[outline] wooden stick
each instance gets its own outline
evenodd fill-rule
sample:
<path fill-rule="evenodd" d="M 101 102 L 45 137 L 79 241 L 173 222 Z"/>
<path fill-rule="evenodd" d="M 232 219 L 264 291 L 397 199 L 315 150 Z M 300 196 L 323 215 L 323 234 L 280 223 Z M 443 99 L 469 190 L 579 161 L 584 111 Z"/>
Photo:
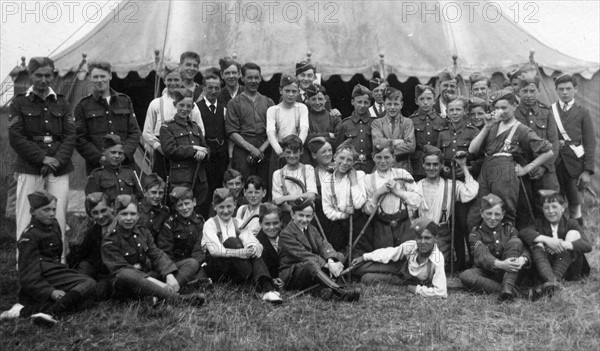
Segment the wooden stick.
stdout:
<path fill-rule="evenodd" d="M 289 299 L 293 299 L 301 295 L 311 291 L 321 285 L 319 284 L 315 284 L 303 290 L 302 290 L 295 294 L 289 297 Z"/>

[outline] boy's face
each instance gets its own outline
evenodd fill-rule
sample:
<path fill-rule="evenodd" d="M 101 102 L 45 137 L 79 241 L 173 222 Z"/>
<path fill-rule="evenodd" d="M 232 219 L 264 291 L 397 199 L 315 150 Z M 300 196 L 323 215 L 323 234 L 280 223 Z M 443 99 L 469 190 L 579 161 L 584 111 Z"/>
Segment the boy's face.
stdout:
<path fill-rule="evenodd" d="M 195 199 L 191 199 L 187 198 L 189 199 L 184 199 L 178 200 L 175 206 L 175 210 L 176 210 L 178 214 L 184 218 L 188 218 L 192 216 L 194 212 L 194 208 L 196 205 L 196 201 Z"/>
<path fill-rule="evenodd" d="M 330 143 L 325 143 L 317 152 L 312 154 L 312 157 L 317 161 L 319 165 L 323 166 L 327 166 L 331 164 L 333 156 L 333 154 L 332 147 Z"/>
<path fill-rule="evenodd" d="M 565 211 L 565 206 L 556 201 L 551 202 L 544 202 L 542 209 L 544 216 L 549 223 L 555 224 L 559 223 Z"/>
<path fill-rule="evenodd" d="M 432 109 L 434 102 L 434 94 L 429 90 L 427 90 L 419 96 L 416 100 L 416 104 L 418 105 L 420 110 L 424 112 L 428 112 Z"/>
<path fill-rule="evenodd" d="M 182 84 L 181 74 L 177 71 L 173 71 L 166 76 L 164 80 L 167 88 L 171 92 L 176 90 L 177 89 L 181 88 Z"/>
<path fill-rule="evenodd" d="M 315 95 L 308 98 L 308 103 L 311 109 L 316 112 L 320 112 L 324 109 L 325 105 L 326 99 L 323 93 L 319 91 L 319 93 Z"/>
<path fill-rule="evenodd" d="M 418 235 L 416 240 L 417 242 L 417 246 L 420 254 L 426 254 L 431 253 L 433 249 L 435 244 L 437 243 L 437 239 L 430 231 L 426 229 L 419 235 Z"/>
<path fill-rule="evenodd" d="M 292 218 L 294 222 L 299 228 L 304 229 L 308 227 L 313 218 L 314 212 L 313 207 L 309 206 L 300 211 L 294 211 L 292 217 Z"/>
<path fill-rule="evenodd" d="M 313 69 L 310 69 L 297 75 L 296 77 L 300 84 L 300 86 L 304 91 L 311 84 L 314 82 L 315 78 L 315 73 Z"/>
<path fill-rule="evenodd" d="M 403 104 L 400 98 L 396 98 L 398 99 L 386 99 L 385 102 L 385 107 L 386 113 L 389 117 L 394 118 L 400 115 L 401 107 L 402 109 Z"/>
<path fill-rule="evenodd" d="M 537 102 L 538 90 L 534 83 L 532 83 L 527 86 L 520 88 L 519 92 L 519 96 L 524 105 L 531 106 L 535 104 Z"/>
<path fill-rule="evenodd" d="M 260 83 L 262 79 L 261 76 L 260 71 L 255 69 L 249 69 L 245 71 L 245 74 L 242 80 L 243 80 L 245 87 L 245 89 L 252 93 L 258 92 L 257 91 Z"/>
<path fill-rule="evenodd" d="M 294 166 L 298 164 L 300 160 L 300 156 L 302 155 L 303 151 L 302 149 L 294 150 L 292 150 L 287 147 L 283 149 L 283 155 L 286 161 L 287 165 L 292 166 Z"/>
<path fill-rule="evenodd" d="M 383 104 L 384 103 L 383 94 L 385 91 L 387 87 L 387 85 L 388 84 L 384 83 L 372 90 L 373 97 L 376 103 L 381 104 Z"/>
<path fill-rule="evenodd" d="M 222 79 L 225 81 L 226 85 L 230 87 L 234 87 L 238 84 L 238 80 L 240 76 L 237 65 L 234 64 L 223 70 L 222 75 Z"/>
<path fill-rule="evenodd" d="M 357 96 L 353 98 L 352 99 L 352 104 L 355 110 L 358 114 L 366 114 L 370 106 L 370 99 L 369 95 L 360 95 L 362 96 Z"/>
<path fill-rule="evenodd" d="M 505 212 L 502 208 L 500 204 L 498 204 L 493 207 L 486 210 L 481 210 L 481 215 L 484 222 L 489 228 L 494 228 L 498 226 L 501 222 L 504 216 Z"/>
<path fill-rule="evenodd" d="M 194 103 L 192 98 L 191 97 L 187 97 L 177 102 L 175 102 L 175 107 L 178 115 L 183 118 L 187 118 L 191 113 L 194 107 Z"/>
<path fill-rule="evenodd" d="M 426 175 L 426 177 L 430 179 L 434 179 L 438 177 L 440 175 L 441 167 L 440 157 L 436 155 L 429 155 L 424 158 L 423 163 L 423 167 L 425 171 Z"/>
<path fill-rule="evenodd" d="M 108 225 L 113 221 L 114 217 L 112 210 L 105 201 L 102 201 L 95 206 L 95 207 L 91 209 L 90 214 L 93 221 L 97 224 L 103 227 Z"/>
<path fill-rule="evenodd" d="M 109 148 L 104 151 L 105 161 L 109 166 L 115 167 L 119 165 L 123 162 L 124 158 L 124 156 L 123 145 L 118 144 Z"/>
<path fill-rule="evenodd" d="M 180 71 L 182 79 L 187 80 L 193 80 L 199 71 L 199 63 L 196 59 L 188 57 L 187 56 L 181 64 L 180 62 Z"/>
<path fill-rule="evenodd" d="M 485 121 L 485 116 L 486 114 L 483 108 L 484 107 L 476 107 L 472 109 L 471 110 L 469 114 L 470 120 L 471 122 L 475 127 L 480 128 L 484 125 Z"/>
<path fill-rule="evenodd" d="M 90 79 L 93 84 L 94 90 L 98 93 L 102 94 L 102 93 L 110 91 L 110 81 L 112 78 L 111 73 L 107 71 L 100 68 L 94 68 L 90 73 Z"/>
<path fill-rule="evenodd" d="M 452 123 L 459 123 L 463 120 L 464 116 L 464 108 L 463 103 L 459 101 L 454 101 L 456 102 L 451 102 L 447 107 L 447 113 L 448 117 Z"/>
<path fill-rule="evenodd" d="M 374 161 L 378 171 L 381 172 L 385 172 L 389 170 L 394 160 L 392 155 L 389 149 L 385 148 L 380 152 L 374 155 L 373 158 Z"/>
<path fill-rule="evenodd" d="M 488 99 L 489 89 L 487 85 L 487 81 L 485 80 L 481 80 L 472 85 L 472 90 L 473 96 L 486 100 Z"/>
<path fill-rule="evenodd" d="M 152 206 L 156 206 L 160 205 L 163 200 L 165 193 L 165 185 L 163 184 L 157 184 L 144 191 L 144 196 L 147 202 Z"/>
<path fill-rule="evenodd" d="M 293 83 L 291 84 L 280 88 L 280 93 L 282 94 L 283 100 L 284 103 L 290 105 L 294 104 L 299 94 L 299 89 L 297 83 Z"/>
<path fill-rule="evenodd" d="M 225 187 L 233 192 L 235 196 L 239 196 L 238 195 L 243 186 L 242 178 L 243 177 L 239 176 L 235 178 L 228 181 L 224 184 Z"/>
<path fill-rule="evenodd" d="M 279 217 L 277 213 L 271 213 L 263 217 L 261 224 L 261 228 L 264 233 L 270 238 L 275 238 L 279 235 L 281 228 L 281 222 Z"/>
<path fill-rule="evenodd" d="M 457 93 L 457 83 L 455 79 L 454 79 L 446 81 L 442 81 L 440 84 L 441 94 L 445 101 L 450 101 L 454 100 L 457 96 L 456 91 Z"/>
<path fill-rule="evenodd" d="M 556 88 L 557 94 L 558 92 L 559 97 L 562 102 L 569 102 L 574 99 L 574 96 L 577 91 L 572 82 L 567 82 L 563 83 L 560 83 Z"/>
<path fill-rule="evenodd" d="M 56 214 L 57 205 L 56 204 L 56 200 L 54 200 L 49 204 L 39 208 L 32 211 L 31 212 L 32 217 L 39 221 L 45 225 L 51 225 L 54 221 Z"/>
<path fill-rule="evenodd" d="M 498 100 L 495 105 L 495 110 L 499 112 L 501 112 L 500 119 L 501 121 L 505 122 L 510 120 L 513 118 L 515 110 L 516 110 L 516 106 L 514 106 L 507 100 Z"/>
<path fill-rule="evenodd" d="M 221 83 L 219 79 L 213 78 L 215 79 L 207 79 L 204 83 L 204 88 L 207 100 L 211 102 L 213 102 L 217 99 L 221 92 Z"/>
<path fill-rule="evenodd" d="M 255 184 L 248 184 L 248 186 L 244 191 L 244 195 L 248 202 L 250 206 L 256 206 L 260 204 L 266 194 L 266 190 L 262 189 L 256 189 L 254 185 Z"/>
<path fill-rule="evenodd" d="M 343 174 L 345 174 L 349 172 L 352 168 L 354 164 L 354 155 L 352 151 L 348 150 L 341 150 L 337 155 L 335 159 L 336 166 L 339 172 Z"/>
<path fill-rule="evenodd" d="M 230 196 L 231 197 L 229 197 L 219 204 L 214 206 L 216 212 L 220 219 L 224 221 L 227 221 L 231 219 L 235 210 L 236 205 L 235 204 L 234 198 Z"/>
<path fill-rule="evenodd" d="M 118 225 L 127 230 L 130 230 L 134 228 L 139 218 L 137 206 L 133 203 L 131 203 L 124 209 L 123 209 L 117 213 L 116 218 Z"/>

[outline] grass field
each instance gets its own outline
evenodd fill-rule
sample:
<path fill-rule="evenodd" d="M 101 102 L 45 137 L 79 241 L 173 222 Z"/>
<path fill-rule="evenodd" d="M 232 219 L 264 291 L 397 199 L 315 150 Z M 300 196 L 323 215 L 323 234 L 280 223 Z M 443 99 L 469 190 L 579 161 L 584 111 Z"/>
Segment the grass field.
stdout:
<path fill-rule="evenodd" d="M 208 304 L 198 309 L 164 305 L 154 310 L 142 302 L 102 302 L 92 309 L 69 316 L 51 329 L 36 327 L 28 319 L 0 323 L 0 350 L 113 350 L 286 349 L 318 350 L 361 349 L 424 349 L 463 350 L 484 349 L 553 350 L 576 349 L 592 350 L 600 348 L 600 274 L 598 227 L 600 209 L 596 206 L 587 218 L 593 218 L 594 250 L 589 256 L 593 273 L 586 281 L 565 284 L 565 288 L 552 299 L 542 299 L 536 302 L 521 300 L 508 304 L 497 304 L 495 296 L 474 295 L 457 288 L 450 290 L 446 300 L 420 298 L 405 294 L 402 288 L 384 285 L 369 287 L 358 285 L 362 291 L 362 301 L 352 304 L 321 301 L 304 295 L 289 300 L 292 293 L 284 292 L 284 305 L 275 307 L 258 301 L 250 289 L 229 285 L 219 285 L 208 294 Z M 18 285 L 14 264 L 14 223 L 3 219 L 0 238 L 0 310 L 8 309 L 15 302 Z"/>

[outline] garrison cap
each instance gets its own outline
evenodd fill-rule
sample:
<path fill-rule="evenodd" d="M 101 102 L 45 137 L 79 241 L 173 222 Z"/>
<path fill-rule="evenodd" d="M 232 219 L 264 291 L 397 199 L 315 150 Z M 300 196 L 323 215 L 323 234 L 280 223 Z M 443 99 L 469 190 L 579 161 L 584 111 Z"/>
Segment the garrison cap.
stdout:
<path fill-rule="evenodd" d="M 307 97 L 309 98 L 313 96 L 318 94 L 319 92 L 324 94 L 325 96 L 326 94 L 326 89 L 321 85 L 316 83 L 312 83 L 304 90 Z"/>
<path fill-rule="evenodd" d="M 356 153 L 356 149 L 352 143 L 351 144 L 352 139 L 347 139 L 339 145 L 337 146 L 336 151 L 336 152 L 341 150 L 346 149 L 351 151 L 355 154 Z"/>
<path fill-rule="evenodd" d="M 446 81 L 452 80 L 457 78 L 455 73 L 452 73 L 454 72 L 447 70 L 443 70 L 438 76 L 439 81 L 440 83 Z"/>
<path fill-rule="evenodd" d="M 116 145 L 123 145 L 123 143 L 119 135 L 113 134 L 106 134 L 103 138 L 103 146 L 104 150 L 105 150 L 112 147 Z"/>
<path fill-rule="evenodd" d="M 91 216 L 91 210 L 103 201 L 106 201 L 107 206 L 109 200 L 108 196 L 101 192 L 94 192 L 88 194 L 85 199 L 85 209 L 87 214 Z"/>
<path fill-rule="evenodd" d="M 515 100 L 516 96 L 513 90 L 511 89 L 502 89 L 494 94 L 491 98 L 494 105 L 497 101 L 502 100 L 504 99 L 509 100 Z"/>
<path fill-rule="evenodd" d="M 165 184 L 164 180 L 157 174 L 156 173 L 152 173 L 144 177 L 143 182 L 143 190 L 147 190 L 157 185 L 160 185 Z"/>
<path fill-rule="evenodd" d="M 471 97 L 473 98 L 469 99 L 468 104 L 469 104 L 468 109 L 479 106 L 483 107 L 486 111 L 488 110 L 489 106 L 488 102 L 480 98 L 476 97 Z"/>
<path fill-rule="evenodd" d="M 116 197 L 114 204 L 114 209 L 117 214 L 121 211 L 128 207 L 129 205 L 133 203 L 137 205 L 136 199 L 134 196 L 126 194 L 121 194 Z"/>
<path fill-rule="evenodd" d="M 29 73 L 33 73 L 34 72 L 41 67 L 50 66 L 53 72 L 55 69 L 54 61 L 48 57 L 32 57 L 29 62 L 28 64 L 28 68 L 27 69 Z"/>
<path fill-rule="evenodd" d="M 220 59 L 219 60 L 219 65 L 221 72 L 222 72 L 228 68 L 233 65 L 237 65 L 236 66 L 239 72 L 240 66 L 241 65 L 230 57 L 225 57 Z"/>
<path fill-rule="evenodd" d="M 490 82 L 490 79 L 486 76 L 479 72 L 475 72 L 469 76 L 469 80 L 471 84 L 471 86 L 478 82 L 482 81 L 486 81 L 489 86 Z"/>
<path fill-rule="evenodd" d="M 310 140 L 307 144 L 307 146 L 311 153 L 315 153 L 316 154 L 327 142 L 327 141 L 324 137 L 320 136 L 321 137 L 315 137 Z"/>
<path fill-rule="evenodd" d="M 442 151 L 438 148 L 432 145 L 424 145 L 423 149 L 424 155 L 424 157 L 429 156 L 435 155 L 440 156 L 442 155 Z"/>
<path fill-rule="evenodd" d="M 434 236 L 438 234 L 438 227 L 430 218 L 426 217 L 420 217 L 412 221 L 411 228 L 416 234 L 417 236 L 422 234 L 425 230 L 429 230 Z"/>
<path fill-rule="evenodd" d="M 288 74 L 282 74 L 280 81 L 280 87 L 282 88 L 295 83 L 297 84 L 296 78 Z"/>
<path fill-rule="evenodd" d="M 417 98 L 423 94 L 424 92 L 429 91 L 434 95 L 435 95 L 434 89 L 431 86 L 423 84 L 417 84 L 415 88 L 415 98 Z"/>
<path fill-rule="evenodd" d="M 55 196 L 45 191 L 36 191 L 28 195 L 28 198 L 30 206 L 33 210 L 39 209 L 40 208 L 49 205 L 51 202 L 56 200 Z"/>
<path fill-rule="evenodd" d="M 193 193 L 193 192 L 190 188 L 183 186 L 177 186 L 172 189 L 172 190 L 169 195 L 172 204 L 174 204 L 178 201 L 182 199 L 194 198 Z"/>
<path fill-rule="evenodd" d="M 492 193 L 489 194 L 481 198 L 481 207 L 482 211 L 484 211 L 489 209 L 497 205 L 499 205 L 503 206 L 504 204 L 503 200 L 499 197 L 496 195 Z"/>
<path fill-rule="evenodd" d="M 364 86 L 360 84 L 357 84 L 353 89 L 352 94 L 352 98 L 354 98 L 358 96 L 369 95 L 370 98 L 371 96 L 371 91 L 367 88 Z"/>
<path fill-rule="evenodd" d="M 296 63 L 295 70 L 295 74 L 298 75 L 302 73 L 311 69 L 316 73 L 316 67 L 311 64 L 310 62 L 306 61 L 303 61 Z"/>
<path fill-rule="evenodd" d="M 213 194 L 213 205 L 217 205 L 223 202 L 228 198 L 231 197 L 233 200 L 234 196 L 230 189 L 224 188 L 216 188 Z"/>
<path fill-rule="evenodd" d="M 372 90 L 373 90 L 385 83 L 387 86 L 387 82 L 381 78 L 377 77 L 373 78 L 369 81 L 369 89 Z"/>
<path fill-rule="evenodd" d="M 534 84 L 537 87 L 539 87 L 539 82 L 540 82 L 539 78 L 535 76 L 536 77 L 525 77 L 520 79 L 519 82 L 519 88 L 521 89 L 526 87 L 530 85 L 530 84 Z"/>
<path fill-rule="evenodd" d="M 312 207 L 314 211 L 314 203 L 307 197 L 300 197 L 295 200 L 291 203 L 291 207 L 292 211 L 301 211 L 308 207 Z"/>

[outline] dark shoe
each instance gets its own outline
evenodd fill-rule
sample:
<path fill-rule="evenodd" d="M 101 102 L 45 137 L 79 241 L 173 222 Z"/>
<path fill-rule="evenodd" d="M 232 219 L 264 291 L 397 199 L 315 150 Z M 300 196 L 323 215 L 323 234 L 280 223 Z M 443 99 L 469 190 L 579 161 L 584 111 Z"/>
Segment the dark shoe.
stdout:
<path fill-rule="evenodd" d="M 542 293 L 547 296 L 552 297 L 556 292 L 560 290 L 560 285 L 558 282 L 554 281 L 555 282 L 547 282 L 542 285 Z"/>
<path fill-rule="evenodd" d="M 512 288 L 508 288 L 508 287 L 503 289 L 498 298 L 498 301 L 501 302 L 509 302 L 513 300 L 514 300 L 515 296 L 514 290 Z"/>
<path fill-rule="evenodd" d="M 331 288 L 327 288 L 323 287 L 323 288 L 314 289 L 310 294 L 314 296 L 325 301 L 329 301 L 332 299 L 333 295 L 333 291 Z"/>
<path fill-rule="evenodd" d="M 205 295 L 202 293 L 192 293 L 194 294 L 182 295 L 181 294 L 182 301 L 196 307 L 200 307 L 201 306 L 205 303 L 206 299 Z"/>
<path fill-rule="evenodd" d="M 38 313 L 30 316 L 30 318 L 34 324 L 49 327 L 51 327 L 58 323 L 58 322 L 52 315 L 44 313 Z"/>
<path fill-rule="evenodd" d="M 338 300 L 346 302 L 354 302 L 359 300 L 360 296 L 360 291 L 357 289 L 351 289 L 339 288 L 341 289 L 337 289 L 333 290 L 333 294 L 335 295 Z"/>

